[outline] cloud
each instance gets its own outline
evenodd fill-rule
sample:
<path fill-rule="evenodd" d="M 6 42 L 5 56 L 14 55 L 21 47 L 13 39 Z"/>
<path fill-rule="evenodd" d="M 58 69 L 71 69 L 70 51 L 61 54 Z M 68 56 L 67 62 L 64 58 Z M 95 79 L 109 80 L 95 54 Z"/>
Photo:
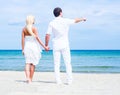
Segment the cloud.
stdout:
<path fill-rule="evenodd" d="M 17 26 L 18 26 L 21 25 L 19 26 L 23 25 L 23 22 L 9 22 L 8 25 Z"/>
<path fill-rule="evenodd" d="M 102 16 L 107 12 L 104 10 L 94 10 L 92 13 L 92 15 L 97 16 Z"/>

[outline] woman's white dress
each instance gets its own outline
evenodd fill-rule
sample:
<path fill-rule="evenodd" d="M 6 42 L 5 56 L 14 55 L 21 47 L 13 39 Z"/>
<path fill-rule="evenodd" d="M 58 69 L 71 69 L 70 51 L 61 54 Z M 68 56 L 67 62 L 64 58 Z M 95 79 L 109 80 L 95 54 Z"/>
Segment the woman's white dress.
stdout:
<path fill-rule="evenodd" d="M 41 51 L 40 45 L 34 36 L 25 36 L 25 40 L 24 53 L 26 63 L 32 63 L 33 65 L 37 65 L 38 64 L 41 57 L 41 55 L 42 49 Z"/>

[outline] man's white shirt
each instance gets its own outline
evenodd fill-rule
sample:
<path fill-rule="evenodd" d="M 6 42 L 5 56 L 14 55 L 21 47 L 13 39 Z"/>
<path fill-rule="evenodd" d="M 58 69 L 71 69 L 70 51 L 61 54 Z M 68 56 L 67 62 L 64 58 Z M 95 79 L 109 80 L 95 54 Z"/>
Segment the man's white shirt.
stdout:
<path fill-rule="evenodd" d="M 68 37 L 69 27 L 70 25 L 75 23 L 75 20 L 73 19 L 69 19 L 61 17 L 56 17 L 54 20 L 49 23 L 48 29 L 46 34 L 53 34 L 53 41 L 52 39 L 53 43 L 53 50 L 58 50 L 63 49 L 67 47 L 69 47 L 69 42 Z"/>

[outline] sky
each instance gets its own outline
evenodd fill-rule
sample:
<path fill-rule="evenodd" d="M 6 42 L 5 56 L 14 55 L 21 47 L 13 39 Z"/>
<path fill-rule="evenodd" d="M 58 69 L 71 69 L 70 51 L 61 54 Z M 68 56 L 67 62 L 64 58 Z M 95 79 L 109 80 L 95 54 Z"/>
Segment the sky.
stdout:
<path fill-rule="evenodd" d="M 45 37 L 45 36 L 49 22 L 54 19 L 53 10 L 56 7 L 61 7 L 63 11 L 63 17 L 72 19 L 77 18 L 85 17 L 87 20 L 86 22 L 81 22 L 70 26 L 69 35 L 70 47 L 71 49 L 88 50 L 100 49 L 104 50 L 109 49 L 120 49 L 120 1 L 118 0 L 6 0 L 0 0 L 0 49 L 21 49 L 21 35 L 22 29 L 25 25 L 25 20 L 27 15 L 31 14 L 35 16 L 35 26 L 37 27 L 39 34 L 39 36 L 44 43 Z M 52 42 L 51 40 L 49 45 L 52 50 Z"/>

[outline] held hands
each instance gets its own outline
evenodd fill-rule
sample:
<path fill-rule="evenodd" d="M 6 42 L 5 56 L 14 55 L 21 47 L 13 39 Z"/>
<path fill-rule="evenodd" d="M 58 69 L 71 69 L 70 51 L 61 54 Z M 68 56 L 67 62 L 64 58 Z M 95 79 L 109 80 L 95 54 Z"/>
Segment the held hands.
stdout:
<path fill-rule="evenodd" d="M 45 50 L 48 51 L 51 49 L 47 46 L 45 46 Z"/>

